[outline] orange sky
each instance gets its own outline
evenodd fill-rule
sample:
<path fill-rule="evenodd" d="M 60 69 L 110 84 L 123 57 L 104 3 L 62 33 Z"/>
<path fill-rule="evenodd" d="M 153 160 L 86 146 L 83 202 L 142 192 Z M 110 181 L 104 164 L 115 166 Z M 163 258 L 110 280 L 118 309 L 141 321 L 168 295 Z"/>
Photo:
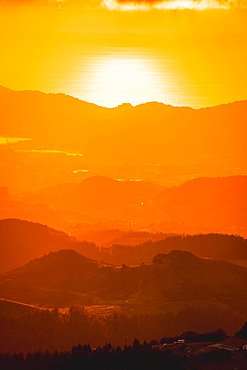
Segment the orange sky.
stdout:
<path fill-rule="evenodd" d="M 247 1 L 203 0 L 176 0 L 156 2 L 152 0 L 131 2 L 127 0 L 86 0 L 82 1 L 76 0 L 53 1 L 43 0 L 1 0 L 0 5 L 0 31 L 2 36 L 0 42 L 2 54 L 0 61 L 0 85 L 17 90 L 29 89 L 47 92 L 64 92 L 99 105 L 114 106 L 123 102 L 129 102 L 135 105 L 149 100 L 147 96 L 143 96 L 132 89 L 139 87 L 139 91 L 150 90 L 150 99 L 176 105 L 187 105 L 195 107 L 215 105 L 232 101 L 247 99 L 247 77 L 246 73 L 247 57 Z M 130 88 L 138 99 L 134 99 L 127 90 L 122 94 L 114 92 L 114 86 L 108 85 L 109 97 L 104 98 L 106 92 L 95 86 L 98 82 L 102 84 L 109 80 L 109 72 L 114 71 L 111 82 L 119 85 L 125 80 L 130 82 L 138 69 L 137 79 Z M 80 79 L 84 82 L 82 90 L 72 82 Z M 170 97 L 162 92 L 162 85 L 170 92 Z M 123 65 L 123 74 L 117 69 L 119 65 Z M 193 94 L 193 99 L 186 99 L 186 95 Z M 120 100 L 113 100 L 114 95 L 118 95 Z M 78 61 L 81 57 L 81 69 Z M 116 81 L 116 75 L 121 77 Z M 130 63 L 133 68 L 129 71 Z M 179 92 L 180 86 L 184 89 Z M 92 72 L 93 65 L 96 69 Z"/>
<path fill-rule="evenodd" d="M 196 108 L 213 106 L 247 99 L 247 1 L 185 0 L 128 3 L 124 0 L 84 1 L 75 0 L 53 1 L 44 0 L 0 1 L 0 85 L 15 90 L 36 90 L 55 93 L 62 92 L 105 107 L 112 107 L 125 103 L 136 105 L 150 101 L 161 102 L 168 105 L 185 106 Z M 14 108 L 1 97 L 2 111 L 2 126 L 21 128 L 13 131 L 14 136 L 32 137 L 31 141 L 20 147 L 31 151 L 18 152 L 16 158 L 25 158 L 13 165 L 10 160 L 3 169 L 4 185 L 26 188 L 44 187 L 70 181 L 81 181 L 85 176 L 102 175 L 118 179 L 142 179 L 169 186 L 200 176 L 222 176 L 246 174 L 246 153 L 244 143 L 246 135 L 245 116 L 237 109 L 218 118 L 218 107 L 213 120 L 208 109 L 204 115 L 194 110 L 195 120 L 183 113 L 174 120 L 167 114 L 160 114 L 161 104 L 157 104 L 156 114 L 151 108 L 152 104 L 135 108 L 119 118 L 102 118 L 102 108 L 94 115 L 98 119 L 85 118 L 85 104 L 76 116 L 77 100 L 68 98 L 70 103 L 62 110 L 64 96 L 53 97 L 40 94 L 13 94 Z M 80 153 L 77 157 L 67 156 L 67 165 L 61 152 Z M 21 131 L 26 123 L 31 131 Z M 38 106 L 31 96 L 40 98 Z M 50 161 L 43 150 L 49 150 Z M 172 108 L 162 106 L 168 113 Z M 53 98 L 59 103 L 55 108 Z M 245 103 L 233 105 L 245 107 Z M 183 108 L 181 112 L 193 112 Z M 48 136 L 46 127 L 52 130 Z M 38 156 L 37 148 L 42 150 Z M 144 112 L 139 116 L 139 109 Z"/>
<path fill-rule="evenodd" d="M 55 1 L 40 0 L 22 1 L 2 0 L 0 4 L 1 10 L 0 16 L 1 22 L 1 31 L 12 32 L 35 32 L 39 31 L 48 32 L 52 31 L 61 32 L 110 32 L 114 33 L 125 32 L 160 34 L 166 33 L 191 34 L 205 33 L 210 34 L 247 34 L 247 1 L 231 1 L 203 0 L 199 1 L 191 0 L 170 0 L 158 2 L 153 0 L 130 2 L 126 0 L 113 0 L 93 1 L 88 0 L 84 1 L 73 0 Z"/>

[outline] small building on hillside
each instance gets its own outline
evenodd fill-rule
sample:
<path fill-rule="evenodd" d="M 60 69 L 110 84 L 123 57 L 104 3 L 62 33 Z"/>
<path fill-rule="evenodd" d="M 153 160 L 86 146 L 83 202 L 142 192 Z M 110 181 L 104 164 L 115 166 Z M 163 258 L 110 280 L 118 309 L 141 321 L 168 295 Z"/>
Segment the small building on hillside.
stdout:
<path fill-rule="evenodd" d="M 243 340 L 238 338 L 232 337 L 230 337 L 220 342 L 213 345 L 211 346 L 232 351 L 241 350 L 247 350 L 247 340 Z"/>

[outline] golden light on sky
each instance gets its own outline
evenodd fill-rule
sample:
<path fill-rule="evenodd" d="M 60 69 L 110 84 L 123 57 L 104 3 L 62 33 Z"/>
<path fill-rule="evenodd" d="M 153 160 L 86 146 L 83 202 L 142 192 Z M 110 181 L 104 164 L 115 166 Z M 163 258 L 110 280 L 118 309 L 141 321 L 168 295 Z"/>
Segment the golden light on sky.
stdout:
<path fill-rule="evenodd" d="M 222 4 L 217 1 L 213 0 L 201 0 L 197 1 L 193 0 L 173 0 L 153 2 L 145 1 L 136 2 L 128 1 L 122 1 L 118 2 L 117 0 L 103 0 L 102 4 L 106 7 L 111 10 L 128 11 L 149 11 L 151 7 L 151 9 L 167 10 L 184 9 L 193 9 L 201 11 L 201 10 L 216 9 L 222 8 L 223 9 L 228 9 L 229 5 L 227 4 Z"/>
<path fill-rule="evenodd" d="M 91 60 L 90 70 L 91 76 L 91 82 L 86 92 L 80 92 L 80 85 L 77 93 L 79 97 L 83 98 L 80 94 L 87 98 L 88 101 L 95 102 L 99 105 L 113 107 L 126 102 L 136 105 L 145 102 L 150 101 L 150 95 L 155 101 L 170 100 L 169 97 L 173 83 L 172 76 L 166 71 L 166 76 L 162 76 L 158 66 L 150 56 L 142 53 L 126 52 L 112 53 L 100 56 Z M 81 87 L 83 84 L 83 79 L 86 77 L 83 71 L 80 79 L 79 74 L 77 79 L 81 80 Z"/>
<path fill-rule="evenodd" d="M 0 219 L 13 223 L 13 227 L 0 226 L 0 245 L 5 261 L 0 260 L 0 274 L 3 267 L 7 273 L 0 276 L 0 320 L 5 308 L 10 307 L 9 317 L 4 317 L 4 330 L 12 350 L 0 339 L 0 346 L 9 353 L 17 351 L 18 343 L 24 342 L 22 354 L 12 356 L 11 366 L 20 361 L 20 367 L 29 367 L 36 355 L 24 359 L 25 354 L 40 350 L 40 364 L 52 359 L 52 355 L 42 356 L 49 348 L 63 351 L 66 362 L 69 358 L 66 346 L 70 345 L 72 362 L 82 363 L 79 356 L 85 355 L 90 364 L 109 348 L 109 355 L 119 352 L 113 348 L 124 347 L 123 339 L 133 334 L 134 350 L 138 347 L 133 330 L 115 336 L 114 312 L 124 313 L 136 315 L 136 319 L 145 330 L 136 330 L 147 342 L 194 329 L 194 312 L 198 313 L 199 332 L 203 332 L 214 309 L 219 302 L 215 318 L 216 331 L 221 316 L 234 335 L 240 326 L 234 328 L 231 317 L 238 323 L 243 322 L 247 308 L 241 306 L 245 295 L 238 289 L 241 309 L 236 312 L 235 295 L 229 300 L 229 288 L 243 285 L 243 270 L 239 271 L 239 282 L 231 278 L 237 267 L 231 264 L 223 289 L 219 289 L 219 299 L 210 300 L 215 297 L 214 287 L 216 279 L 214 275 L 207 287 L 204 282 L 207 271 L 199 282 L 201 262 L 198 262 L 198 273 L 193 273 L 196 257 L 191 255 L 191 264 L 187 270 L 179 254 L 185 253 L 184 261 L 188 262 L 188 252 L 176 250 L 190 244 L 192 253 L 201 250 L 203 257 L 241 259 L 247 264 L 240 235 L 247 236 L 247 0 L 0 0 Z M 53 322 L 40 311 L 30 313 L 17 309 L 27 329 L 22 342 L 14 305 L 24 301 L 34 307 L 47 308 L 54 320 L 54 337 L 48 338 L 46 327 Z M 155 315 L 155 328 L 158 315 L 163 312 L 159 334 L 155 338 L 144 321 L 137 318 L 140 313 Z M 47 253 L 63 248 L 75 248 L 83 255 L 68 256 L 68 265 L 64 249 L 60 258 Z M 200 237 L 213 237 L 205 241 L 207 247 L 219 245 L 218 255 L 205 254 Z M 159 254 L 172 246 L 172 234 L 177 256 L 171 254 L 171 266 L 167 270 L 167 258 Z M 87 339 L 98 340 L 95 329 L 102 322 L 102 345 L 113 343 L 101 348 Z M 159 289 L 162 282 L 148 277 L 153 269 L 156 275 L 164 275 L 164 294 Z M 98 321 L 96 313 L 110 314 L 109 329 L 105 319 Z M 31 324 L 39 321 L 45 330 L 37 326 L 37 339 L 31 331 Z M 87 318 L 83 307 L 92 307 L 92 326 Z M 86 323 L 85 331 L 74 325 L 76 317 Z M 184 236 L 194 235 L 197 242 L 187 242 Z M 236 255 L 232 238 L 236 238 L 236 246 L 242 256 Z M 57 310 L 50 311 L 50 307 L 61 307 L 64 317 Z M 177 280 L 181 260 L 181 285 Z M 55 270 L 51 280 L 47 274 L 54 266 Z M 82 344 L 78 349 L 66 339 Z M 18 329 L 12 338 L 13 321 Z M 140 279 L 132 282 L 139 268 Z M 0 365 L 6 362 L 0 350 Z M 226 247 L 225 256 L 221 256 L 223 243 Z M 187 302 L 195 302 L 189 312 Z M 92 275 L 88 275 L 88 265 L 92 266 Z M 88 351 L 91 344 L 98 352 Z M 168 333 L 162 333 L 168 321 Z M 31 332 L 29 349 L 26 340 Z M 152 295 L 150 281 L 156 289 Z M 226 262 L 219 261 L 226 271 Z M 168 245 L 163 239 L 170 235 Z M 12 301 L 1 304 L 6 297 Z M 22 224 L 31 221 L 27 229 Z M 39 266 L 38 258 L 45 254 Z M 218 330 L 216 336 L 226 336 Z M 77 304 L 82 315 L 77 315 Z M 96 278 L 99 270 L 104 274 Z M 9 265 L 14 258 L 16 265 Z M 146 322 L 152 327 L 152 320 Z"/>
<path fill-rule="evenodd" d="M 130 1 L 126 0 L 83 0 L 51 1 L 41 0 L 37 1 L 11 2 L 7 0 L 0 3 L 0 31 L 3 36 L 0 41 L 1 52 L 0 67 L 0 85 L 18 90 L 28 89 L 49 92 L 62 92 L 101 105 L 109 107 L 128 102 L 134 105 L 150 101 L 157 101 L 174 105 L 186 105 L 197 108 L 246 99 L 247 83 L 247 21 L 246 1 L 210 0 L 171 0 L 165 1 L 143 0 Z"/>

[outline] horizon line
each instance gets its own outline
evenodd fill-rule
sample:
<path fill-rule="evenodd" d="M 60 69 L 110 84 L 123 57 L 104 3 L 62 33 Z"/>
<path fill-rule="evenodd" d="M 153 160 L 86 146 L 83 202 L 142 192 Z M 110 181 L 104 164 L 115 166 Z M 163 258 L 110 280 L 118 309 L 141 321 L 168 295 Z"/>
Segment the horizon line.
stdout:
<path fill-rule="evenodd" d="M 202 109 L 213 108 L 236 103 L 247 102 L 247 97 L 243 100 L 238 100 L 230 101 L 226 103 L 222 103 L 217 105 L 202 106 L 198 108 L 193 107 L 185 105 L 177 105 L 167 104 L 163 102 L 159 101 L 148 101 L 140 103 L 135 105 L 129 102 L 124 102 L 113 107 L 105 106 L 97 104 L 97 103 L 84 100 L 76 96 L 63 92 L 47 92 L 39 90 L 26 89 L 20 90 L 15 90 L 11 88 L 0 85 L 0 88 L 7 89 L 5 90 L 9 90 L 12 92 L 30 92 L 39 93 L 47 95 L 63 95 L 78 100 L 87 104 L 91 104 L 100 108 L 113 109 L 119 108 L 120 107 L 129 105 L 132 108 L 147 104 L 151 104 L 155 103 L 157 104 L 161 104 L 168 107 L 179 108 L 186 108 L 198 111 Z M 5 94 L 0 94 L 0 96 L 2 95 L 6 95 L 7 93 Z"/>

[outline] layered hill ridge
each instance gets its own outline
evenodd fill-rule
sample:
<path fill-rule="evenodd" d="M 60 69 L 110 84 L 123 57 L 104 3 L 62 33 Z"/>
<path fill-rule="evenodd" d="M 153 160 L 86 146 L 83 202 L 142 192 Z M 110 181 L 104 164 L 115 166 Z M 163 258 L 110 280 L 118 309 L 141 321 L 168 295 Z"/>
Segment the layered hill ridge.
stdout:
<path fill-rule="evenodd" d="M 247 262 L 247 240 L 238 236 L 217 234 L 193 235 L 173 235 L 158 233 L 157 234 L 138 232 L 133 232 L 135 240 L 134 245 L 130 245 L 126 243 L 112 244 L 110 239 L 106 246 L 100 247 L 93 243 L 91 234 L 85 234 L 85 239 L 80 241 L 64 233 L 40 224 L 16 219 L 8 219 L 6 220 L 0 220 L 0 250 L 1 256 L 0 273 L 19 267 L 28 263 L 30 259 L 39 258 L 50 252 L 54 252 L 64 249 L 72 249 L 84 255 L 88 258 L 118 265 L 126 264 L 129 265 L 137 265 L 143 263 L 150 263 L 155 255 L 162 253 L 167 253 L 177 249 L 191 252 L 196 255 L 201 257 L 216 258 L 234 261 L 245 266 Z M 121 235 L 120 241 L 129 240 L 132 232 L 125 232 L 112 229 L 113 235 Z M 110 230 L 100 232 L 98 238 L 104 239 L 104 234 L 109 235 Z"/>
<path fill-rule="evenodd" d="M 0 145 L 1 164 L 0 169 L 1 186 L 16 187 L 16 178 L 21 189 L 40 189 L 63 183 L 75 182 L 80 183 L 85 177 L 102 175 L 106 177 L 125 179 L 143 179 L 148 182 L 169 186 L 178 185 L 193 177 L 243 175 L 247 173 L 247 154 L 245 145 L 247 113 L 247 101 L 236 102 L 214 107 L 196 110 L 188 107 L 174 107 L 155 102 L 143 104 L 133 107 L 127 103 L 115 108 L 103 108 L 63 94 L 47 94 L 35 91 L 26 91 L 18 92 L 1 89 L 0 98 L 0 117 L 1 121 L 0 136 L 9 137 L 29 138 L 29 140 Z"/>
<path fill-rule="evenodd" d="M 193 307 L 207 304 L 214 306 L 218 309 L 232 311 L 236 314 L 243 315 L 247 306 L 247 269 L 224 261 L 200 258 L 193 255 L 189 252 L 176 250 L 166 255 L 162 254 L 156 256 L 152 264 L 129 267 L 124 265 L 120 268 L 110 265 L 104 264 L 88 259 L 72 250 L 62 250 L 29 262 L 26 266 L 8 272 L 0 276 L 0 297 L 11 300 L 28 303 L 34 303 L 40 306 L 45 305 L 52 307 L 67 307 L 73 304 L 90 305 L 117 305 L 124 310 L 133 310 L 133 312 L 164 312 L 171 308 L 171 304 L 176 302 L 175 307 L 184 307 L 186 304 Z"/>
<path fill-rule="evenodd" d="M 142 201 L 148 201 L 154 199 L 155 196 L 159 194 L 162 189 L 162 187 L 158 185 L 141 181 L 119 181 L 103 176 L 95 176 L 87 178 L 78 184 L 73 183 L 69 184 L 64 184 L 42 190 L 25 197 L 25 199 L 38 201 L 36 200 L 39 199 L 44 203 L 57 207 L 61 209 L 65 208 L 76 209 L 83 211 L 92 209 L 98 211 L 103 207 L 105 209 L 111 209 L 116 212 L 118 211 L 118 207 L 124 205 L 128 206 L 133 205 L 140 206 Z"/>
<path fill-rule="evenodd" d="M 2 86 L 0 86 L 0 95 L 2 95 L 13 92 L 14 91 L 10 89 Z"/>
<path fill-rule="evenodd" d="M 0 269 L 0 273 L 23 265 L 32 259 L 41 257 L 43 255 L 52 251 L 54 252 L 64 248 L 69 249 L 72 247 L 80 249 L 79 244 L 85 252 L 87 248 L 90 256 L 90 248 L 92 253 L 96 247 L 93 243 L 81 242 L 77 243 L 75 239 L 70 237 L 65 233 L 40 224 L 16 219 L 6 219 L 4 220 L 0 220 L 0 250 L 1 256 Z"/>
<path fill-rule="evenodd" d="M 171 189 L 164 189 L 159 195 L 157 200 L 159 207 L 163 207 L 164 212 L 180 222 L 195 223 L 196 218 L 198 224 L 210 226 L 217 225 L 231 225 L 238 224 L 241 228 L 246 224 L 247 218 L 247 201 L 246 197 L 247 183 L 247 176 L 232 176 L 220 178 L 202 178 L 194 179 Z M 234 234 L 234 229 L 231 230 Z"/>
<path fill-rule="evenodd" d="M 125 157 L 124 149 L 128 149 L 137 161 L 139 157 L 153 159 L 161 158 L 164 160 L 169 154 L 169 162 L 174 162 L 175 158 L 188 162 L 196 153 L 198 159 L 213 159 L 217 154 L 218 160 L 229 158 L 243 162 L 246 158 L 246 153 L 241 144 L 246 134 L 247 101 L 237 102 L 210 108 L 203 108 L 199 110 L 183 107 L 167 106 L 161 103 L 148 103 L 136 106 L 125 105 L 115 108 L 103 108 L 63 94 L 49 94 L 33 91 L 13 92 L 1 95 L 0 103 L 2 124 L 0 134 L 35 138 L 42 146 L 42 140 L 48 138 L 51 145 L 62 148 L 66 147 L 92 156 L 96 152 L 106 158 L 112 157 L 113 149 L 118 159 Z M 28 148 L 33 143 L 26 143 Z M 224 130 L 221 129 L 224 122 Z"/>
<path fill-rule="evenodd" d="M 37 203 L 41 202 L 56 209 L 66 217 L 66 212 L 70 212 L 70 217 L 77 221 L 84 222 L 88 220 L 105 221 L 120 220 L 127 225 L 130 220 L 137 228 L 149 230 L 149 225 L 153 224 L 153 230 L 168 233 L 180 233 L 217 232 L 233 234 L 247 235 L 247 176 L 232 176 L 220 178 L 203 178 L 193 179 L 184 183 L 177 187 L 165 188 L 155 184 L 142 181 L 118 181 L 100 176 L 86 178 L 80 183 L 63 184 L 29 193 L 22 199 L 29 203 Z"/>
<path fill-rule="evenodd" d="M 54 110 L 54 117 L 62 118 L 64 113 L 68 113 L 72 114 L 72 118 L 80 119 L 79 110 L 85 116 L 89 115 L 95 118 L 101 113 L 103 119 L 109 119 L 114 118 L 120 114 L 127 115 L 134 112 L 134 118 L 137 118 L 141 113 L 141 118 L 153 113 L 155 109 L 160 115 L 166 110 L 168 115 L 173 114 L 176 110 L 180 110 L 182 114 L 194 112 L 205 112 L 209 114 L 215 111 L 218 113 L 228 113 L 237 112 L 246 114 L 247 106 L 247 101 L 237 101 L 232 103 L 217 105 L 219 106 L 197 109 L 186 107 L 177 107 L 156 102 L 151 102 L 138 105 L 134 107 L 130 104 L 122 104 L 115 108 L 107 108 L 96 105 L 62 93 L 45 93 L 38 91 L 24 90 L 26 91 L 15 91 L 0 85 L 0 95 L 11 94 L 7 97 L 1 97 L 8 99 L 4 102 L 10 102 L 5 107 L 5 111 L 9 119 L 10 119 L 19 113 L 29 113 L 30 117 L 42 107 L 44 111 L 39 113 L 44 114 L 47 119 L 52 121 L 52 115 L 49 119 L 49 114 L 53 111 L 49 111 L 49 107 L 52 103 Z M 7 128 L 4 124 L 1 128 L 4 131 L 3 134 L 10 134 L 15 127 L 11 121 L 12 125 Z M 22 132 L 28 134 L 28 130 L 32 129 L 27 123 L 22 128 Z M 11 103 L 16 106 L 18 111 L 14 113 L 10 108 Z M 31 101 L 33 105 L 33 109 L 30 111 Z M 48 121 L 45 128 L 49 129 Z M 68 108 L 72 108 L 70 112 L 68 112 Z M 20 119 L 22 119 L 23 115 L 20 115 Z"/>

